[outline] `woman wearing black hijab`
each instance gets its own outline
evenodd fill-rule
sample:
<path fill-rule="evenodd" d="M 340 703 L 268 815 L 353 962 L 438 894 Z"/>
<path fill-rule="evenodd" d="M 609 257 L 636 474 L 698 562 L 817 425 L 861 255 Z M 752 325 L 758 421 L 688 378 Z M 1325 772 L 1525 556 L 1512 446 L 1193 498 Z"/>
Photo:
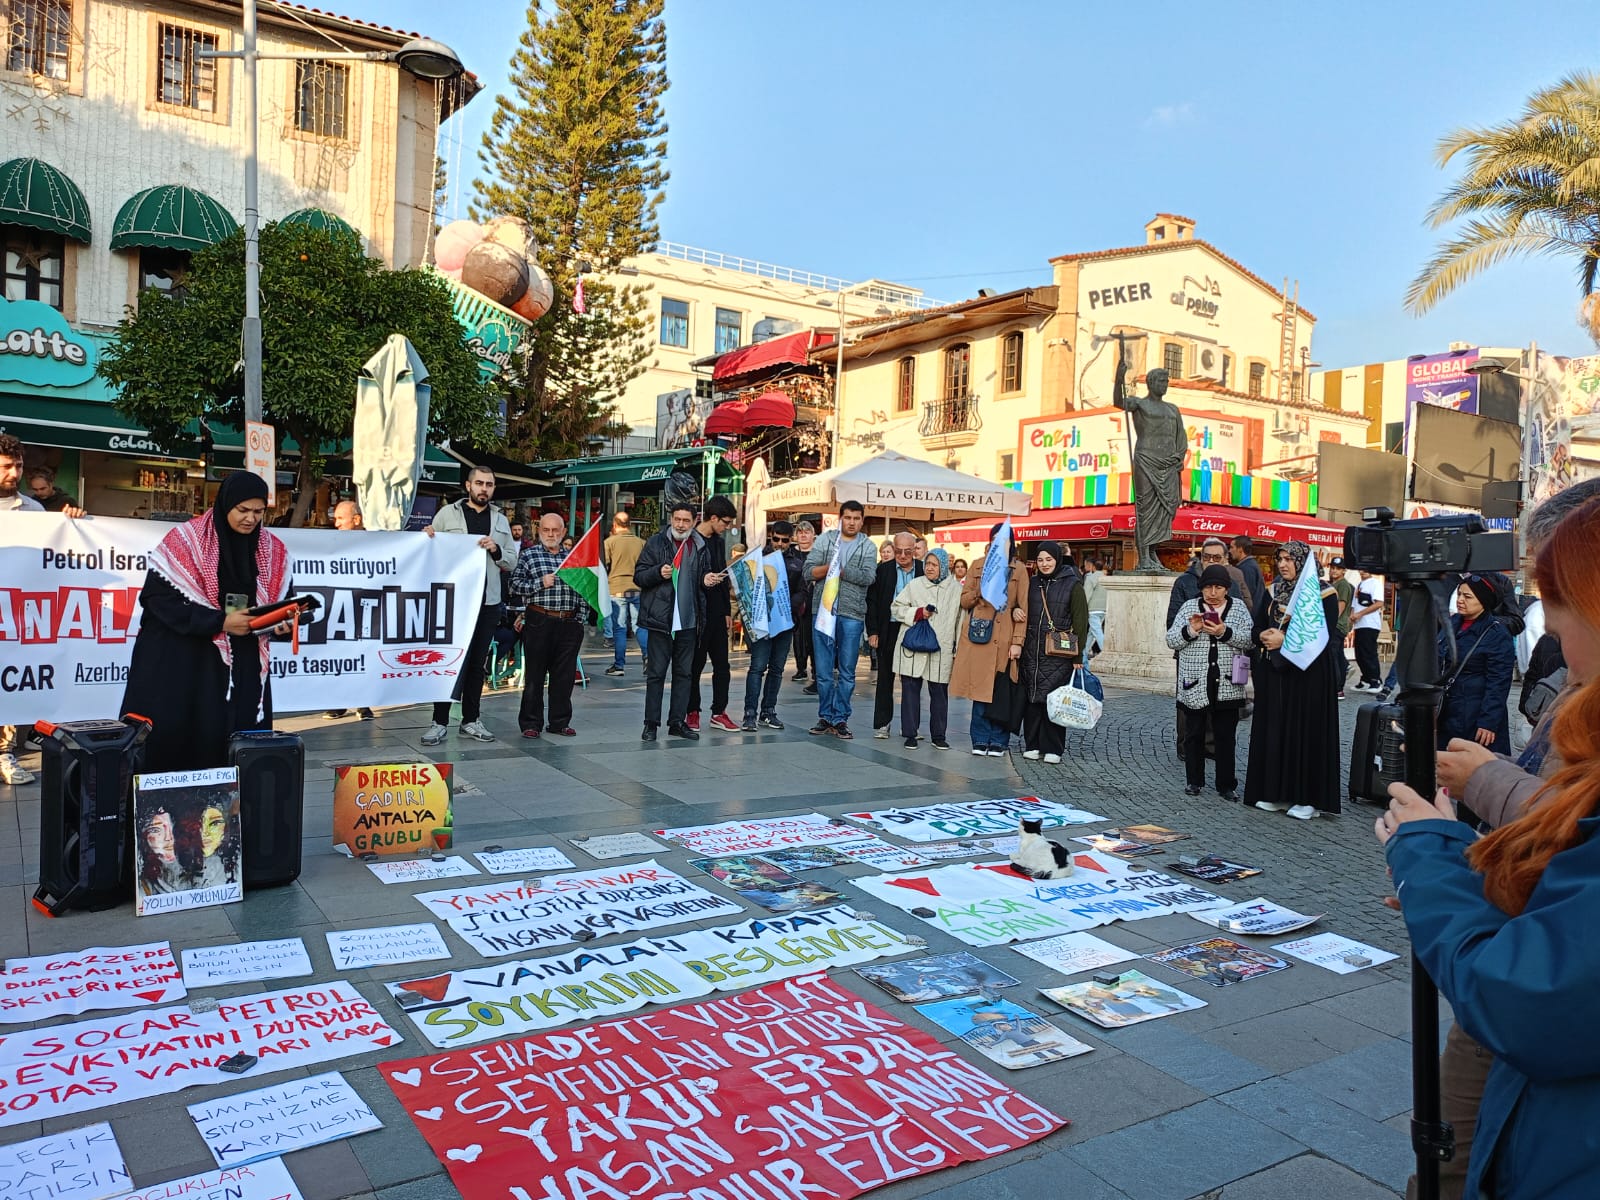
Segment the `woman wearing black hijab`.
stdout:
<path fill-rule="evenodd" d="M 1437 726 L 1438 748 L 1445 749 L 1453 738 L 1475 741 L 1497 754 L 1511 754 L 1508 700 L 1517 655 L 1513 637 L 1493 611 L 1499 601 L 1494 585 L 1484 576 L 1469 574 L 1462 576 L 1457 595 L 1457 612 L 1449 619 L 1455 646 L 1454 667 L 1449 656 L 1449 643 L 1442 632 L 1438 640 L 1446 687 Z"/>
<path fill-rule="evenodd" d="M 268 638 L 273 631 L 251 632 L 243 609 L 281 602 L 289 595 L 288 558 L 282 540 L 263 530 L 268 492 L 265 482 L 253 474 L 238 471 L 224 479 L 212 509 L 169 531 L 152 554 L 140 597 L 141 617 L 120 712 L 148 717 L 153 726 L 145 747 L 144 769 L 150 773 L 226 766 L 228 739 L 233 732 L 271 726 Z"/>
<path fill-rule="evenodd" d="M 1059 764 L 1065 748 L 1065 729 L 1049 720 L 1045 704 L 1050 692 L 1069 683 L 1074 670 L 1082 662 L 1081 649 L 1086 643 L 1089 625 L 1088 606 L 1080 575 L 1060 543 L 1046 540 L 1037 546 L 1034 575 L 1029 584 L 1026 633 L 1022 645 L 1020 661 L 1020 683 L 1027 691 L 1028 702 L 1024 712 L 1024 758 Z M 1045 653 L 1051 634 L 1074 633 L 1080 653 L 1077 657 L 1056 656 Z"/>

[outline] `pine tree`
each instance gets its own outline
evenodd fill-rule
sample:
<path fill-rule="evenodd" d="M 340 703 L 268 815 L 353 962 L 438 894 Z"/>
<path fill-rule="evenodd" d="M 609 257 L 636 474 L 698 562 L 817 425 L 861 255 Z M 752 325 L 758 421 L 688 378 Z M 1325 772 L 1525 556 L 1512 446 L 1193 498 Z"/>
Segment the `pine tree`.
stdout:
<path fill-rule="evenodd" d="M 477 181 L 480 215 L 516 215 L 527 221 L 538 244 L 539 260 L 555 285 L 555 302 L 527 339 L 528 354 L 513 376 L 508 405 L 506 442 L 514 450 L 538 459 L 580 455 L 587 437 L 603 429 L 615 435 L 609 412 L 628 381 L 643 372 L 650 350 L 645 290 L 633 285 L 610 286 L 585 273 L 585 316 L 572 311 L 579 272 L 611 273 L 625 258 L 650 248 L 658 238 L 656 215 L 662 199 L 667 128 L 660 103 L 666 88 L 663 0 L 552 0 L 544 15 L 537 0 L 528 8 L 528 26 L 511 61 L 511 96 L 500 96 L 480 157 L 488 176 Z"/>

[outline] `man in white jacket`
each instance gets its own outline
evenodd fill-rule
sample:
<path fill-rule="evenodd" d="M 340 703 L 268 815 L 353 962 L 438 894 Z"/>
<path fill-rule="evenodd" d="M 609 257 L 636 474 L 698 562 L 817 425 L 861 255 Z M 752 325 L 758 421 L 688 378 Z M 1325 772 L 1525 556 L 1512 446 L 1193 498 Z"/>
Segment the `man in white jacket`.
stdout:
<path fill-rule="evenodd" d="M 432 723 L 421 739 L 423 746 L 439 746 L 446 738 L 453 699 L 460 700 L 462 713 L 461 734 L 480 741 L 495 741 L 494 735 L 480 722 L 480 708 L 488 650 L 497 622 L 502 599 L 502 579 L 514 568 L 517 557 L 508 520 L 492 503 L 496 480 L 491 469 L 479 466 L 468 472 L 466 497 L 442 508 L 424 532 L 431 536 L 438 532 L 475 534 L 488 560 L 484 591 L 474 630 L 459 672 L 452 700 L 435 703 Z"/>

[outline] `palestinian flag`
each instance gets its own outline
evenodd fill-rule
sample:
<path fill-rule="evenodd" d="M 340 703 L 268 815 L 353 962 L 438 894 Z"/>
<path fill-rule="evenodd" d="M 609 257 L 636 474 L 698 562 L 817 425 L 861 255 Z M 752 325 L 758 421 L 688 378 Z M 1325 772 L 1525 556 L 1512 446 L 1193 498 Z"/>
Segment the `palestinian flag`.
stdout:
<path fill-rule="evenodd" d="M 692 535 L 679 544 L 672 566 L 672 584 L 674 596 L 671 630 L 674 633 L 681 631 L 684 627 L 682 620 L 682 604 L 679 589 L 681 572 L 685 566 L 693 540 Z"/>
<path fill-rule="evenodd" d="M 607 578 L 601 556 L 600 526 L 596 522 L 576 543 L 557 569 L 556 575 L 578 593 L 597 615 L 605 616 L 608 609 L 602 609 L 603 604 L 609 606 L 609 594 Z"/>

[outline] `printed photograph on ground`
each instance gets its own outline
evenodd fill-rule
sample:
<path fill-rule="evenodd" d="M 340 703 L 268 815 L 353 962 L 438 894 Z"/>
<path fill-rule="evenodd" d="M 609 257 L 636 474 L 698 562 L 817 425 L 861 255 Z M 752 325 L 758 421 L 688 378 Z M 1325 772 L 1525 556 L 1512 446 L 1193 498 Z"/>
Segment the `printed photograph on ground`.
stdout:
<path fill-rule="evenodd" d="M 237 771 L 234 767 L 207 770 L 140 775 L 135 780 L 135 847 L 134 856 L 136 909 L 139 916 L 238 902 L 243 898 L 243 860 Z"/>
<path fill-rule="evenodd" d="M 980 1051 L 989 1059 L 1008 1069 L 1017 1069 L 1065 1059 L 1092 1051 L 1093 1047 L 1070 1036 L 1039 1015 L 1009 1001 L 968 998 L 915 1005 L 917 1011 Z"/>
<path fill-rule="evenodd" d="M 857 969 L 857 973 L 901 1001 L 915 1003 L 968 995 L 982 989 L 1015 986 L 1021 981 L 967 952 L 947 954 Z"/>
<path fill-rule="evenodd" d="M 1116 984 L 1088 982 L 1041 990 L 1043 995 L 1089 1021 L 1106 1028 L 1118 1028 L 1204 1007 L 1206 1002 L 1155 980 L 1136 970 L 1122 972 Z"/>
<path fill-rule="evenodd" d="M 1155 962 L 1218 987 L 1222 987 L 1289 968 L 1291 964 L 1285 960 L 1267 952 L 1252 949 L 1230 939 L 1215 938 L 1172 948 L 1145 956 L 1147 961 Z"/>

